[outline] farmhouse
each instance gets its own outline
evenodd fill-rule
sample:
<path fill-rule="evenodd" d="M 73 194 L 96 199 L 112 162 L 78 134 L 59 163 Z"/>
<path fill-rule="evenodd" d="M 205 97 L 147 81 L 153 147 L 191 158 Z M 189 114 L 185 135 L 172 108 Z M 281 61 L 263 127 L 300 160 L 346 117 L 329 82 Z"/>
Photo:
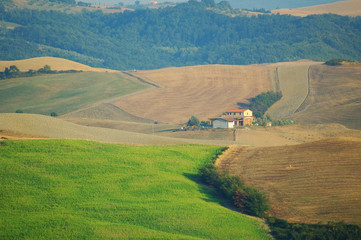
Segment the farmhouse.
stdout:
<path fill-rule="evenodd" d="M 252 110 L 246 109 L 230 109 L 221 116 L 219 117 L 214 118 L 210 118 L 211 124 L 214 128 L 233 128 L 239 126 L 252 126 L 253 124 L 254 119 Z"/>

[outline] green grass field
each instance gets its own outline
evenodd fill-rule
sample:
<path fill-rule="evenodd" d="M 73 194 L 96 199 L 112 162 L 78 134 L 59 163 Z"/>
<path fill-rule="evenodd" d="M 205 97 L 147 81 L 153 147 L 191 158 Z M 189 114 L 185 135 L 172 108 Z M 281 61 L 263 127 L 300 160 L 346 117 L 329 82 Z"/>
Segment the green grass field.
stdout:
<path fill-rule="evenodd" d="M 226 208 L 213 196 L 212 191 L 194 181 L 199 167 L 212 159 L 220 148 L 215 146 L 189 145 L 165 146 L 133 146 L 104 144 L 93 142 L 73 140 L 20 140 L 0 142 L 0 239 L 171 239 L 271 239 L 262 222 Z"/>
<path fill-rule="evenodd" d="M 0 82 L 0 112 L 6 112 L 10 113 L 20 109 L 27 113 L 36 113 L 49 115 L 52 111 L 61 114 L 73 111 L 99 101 L 113 98 L 128 94 L 146 88 L 147 86 L 132 80 L 119 73 L 109 73 L 84 72 L 80 73 L 53 74 L 24 78 L 17 78 L 2 80 Z"/>

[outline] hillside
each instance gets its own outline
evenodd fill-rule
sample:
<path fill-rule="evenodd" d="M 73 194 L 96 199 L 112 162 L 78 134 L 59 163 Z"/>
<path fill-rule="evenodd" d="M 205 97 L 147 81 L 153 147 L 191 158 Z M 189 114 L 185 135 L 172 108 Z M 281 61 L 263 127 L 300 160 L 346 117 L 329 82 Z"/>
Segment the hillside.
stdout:
<path fill-rule="evenodd" d="M 330 14 L 328 13 L 349 16 L 361 16 L 361 0 L 348 0 L 344 1 L 339 1 L 332 3 L 313 6 L 296 8 L 292 9 L 280 9 L 272 10 L 271 12 L 275 14 L 279 13 L 280 14 L 286 14 L 303 17 L 314 14 Z"/>
<path fill-rule="evenodd" d="M 74 70 L 88 72 L 117 72 L 119 71 L 108 69 L 91 67 L 77 62 L 62 58 L 50 57 L 37 57 L 33 58 L 20 60 L 4 61 L 0 61 L 0 71 L 4 71 L 5 67 L 8 67 L 12 65 L 16 65 L 20 71 L 25 72 L 31 70 L 38 70 L 46 65 L 50 66 L 52 70 L 59 71 Z"/>
<path fill-rule="evenodd" d="M 131 11 L 121 13 L 107 14 L 100 11 L 83 11 L 79 13 L 66 13 L 59 11 L 48 11 L 17 8 L 0 8 L 0 19 L 14 27 L 10 28 L 4 27 L 0 29 L 0 55 L 2 60 L 13 60 L 44 56 L 57 56 L 81 62 L 96 67 L 103 67 L 121 70 L 140 69 L 145 70 L 162 68 L 214 64 L 226 64 L 237 65 L 294 61 L 302 59 L 311 59 L 317 61 L 324 61 L 334 58 L 342 58 L 354 60 L 360 60 L 361 40 L 360 18 L 332 15 L 314 15 L 303 18 L 287 15 L 268 14 L 256 17 L 240 16 L 234 17 L 212 11 L 208 9 L 206 4 L 195 1 L 191 1 L 172 7 Z"/>
<path fill-rule="evenodd" d="M 111 100 L 147 88 L 145 84 L 141 83 L 130 77 L 119 72 L 104 72 L 107 70 L 93 69 L 96 71 L 104 71 L 102 72 L 90 72 L 72 73 L 48 74 L 29 77 L 5 79 L 0 81 L 0 100 L 2 103 L 0 107 L 0 112 L 4 112 L 13 113 L 18 110 L 21 110 L 28 113 L 37 113 L 49 115 L 52 111 L 60 115 L 65 113 L 83 108 L 98 102 Z M 50 64 L 56 69 L 70 68 L 87 69 L 87 66 L 68 65 L 67 63 L 63 65 Z M 34 64 L 30 67 L 45 63 L 31 60 Z M 30 64 L 18 65 L 24 69 L 29 68 Z M 20 63 L 17 61 L 12 63 Z"/>
<path fill-rule="evenodd" d="M 236 107 L 238 102 L 243 101 L 260 93 L 274 88 L 275 84 L 271 78 L 273 74 L 271 67 L 253 66 L 206 65 L 208 66 L 200 66 L 173 68 L 147 71 L 138 71 L 137 75 L 147 79 L 161 86 L 161 88 L 144 94 L 127 97 L 115 102 L 113 104 L 134 115 L 163 122 L 185 123 L 193 114 L 203 120 L 208 120 L 209 117 L 218 116 L 228 109 Z"/>
<path fill-rule="evenodd" d="M 159 147 L 151 146 L 130 146 L 70 140 L 33 140 L 31 141 L 5 141 L 0 144 L 0 180 L 2 184 L 0 202 L 0 219 L 6 219 L 0 226 L 0 239 L 145 239 L 231 239 L 240 238 L 256 240 L 261 239 L 272 239 L 266 230 L 261 220 L 249 217 L 223 207 L 218 200 L 213 197 L 214 192 L 194 182 L 194 176 L 201 165 L 210 160 L 220 147 L 193 145 Z"/>
<path fill-rule="evenodd" d="M 304 103 L 296 113 L 292 115 L 293 119 L 300 122 L 324 123 L 337 122 L 351 128 L 361 129 L 361 122 L 360 124 L 361 115 L 360 111 L 361 107 L 361 67 L 352 65 L 336 67 L 332 67 L 323 65 L 313 66 L 310 69 L 310 80 L 309 93 Z"/>
<path fill-rule="evenodd" d="M 361 171 L 360 151 L 361 147 L 361 140 L 352 138 L 333 138 L 305 144 L 291 146 L 254 148 L 250 147 L 233 147 L 216 163 L 223 169 L 228 169 L 231 174 L 239 176 L 247 183 L 255 186 L 266 193 L 271 203 L 271 214 L 291 222 L 302 222 L 313 223 L 333 221 L 344 221 L 348 223 L 361 224 L 361 211 L 359 207 L 361 195 L 361 185 L 359 178 Z"/>

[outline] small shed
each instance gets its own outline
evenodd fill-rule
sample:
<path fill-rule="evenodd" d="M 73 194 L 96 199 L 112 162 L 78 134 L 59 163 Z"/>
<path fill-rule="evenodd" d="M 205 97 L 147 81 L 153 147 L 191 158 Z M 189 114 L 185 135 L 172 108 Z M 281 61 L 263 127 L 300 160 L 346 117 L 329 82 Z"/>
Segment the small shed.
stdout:
<path fill-rule="evenodd" d="M 213 128 L 233 128 L 238 125 L 238 120 L 231 118 L 214 118 L 210 120 L 212 120 Z"/>

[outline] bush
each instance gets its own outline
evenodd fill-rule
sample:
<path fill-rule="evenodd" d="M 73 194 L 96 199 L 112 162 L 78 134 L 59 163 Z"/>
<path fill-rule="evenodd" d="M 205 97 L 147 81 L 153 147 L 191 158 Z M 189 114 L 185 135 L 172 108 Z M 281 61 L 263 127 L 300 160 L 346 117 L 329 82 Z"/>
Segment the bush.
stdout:
<path fill-rule="evenodd" d="M 248 187 L 244 189 L 238 189 L 233 196 L 234 204 L 242 213 L 245 213 L 253 216 L 264 217 L 266 216 L 266 213 L 269 209 L 268 201 L 267 197 L 256 189 L 252 187 Z"/>
<path fill-rule="evenodd" d="M 200 126 L 200 122 L 198 118 L 194 116 L 192 116 L 187 123 L 187 126 Z"/>
<path fill-rule="evenodd" d="M 246 187 L 239 177 L 229 175 L 228 172 L 221 172 L 215 165 L 211 164 L 207 164 L 199 169 L 199 178 L 202 182 L 211 186 L 215 188 L 217 192 L 225 198 L 230 201 L 243 213 L 259 217 L 265 217 L 265 212 L 269 209 L 268 200 L 265 195 L 261 193 L 256 189 L 252 187 Z"/>
<path fill-rule="evenodd" d="M 57 117 L 59 115 L 55 112 L 51 112 L 50 116 L 55 117 Z"/>
<path fill-rule="evenodd" d="M 19 109 L 14 112 L 16 113 L 23 113 L 23 110 Z"/>

